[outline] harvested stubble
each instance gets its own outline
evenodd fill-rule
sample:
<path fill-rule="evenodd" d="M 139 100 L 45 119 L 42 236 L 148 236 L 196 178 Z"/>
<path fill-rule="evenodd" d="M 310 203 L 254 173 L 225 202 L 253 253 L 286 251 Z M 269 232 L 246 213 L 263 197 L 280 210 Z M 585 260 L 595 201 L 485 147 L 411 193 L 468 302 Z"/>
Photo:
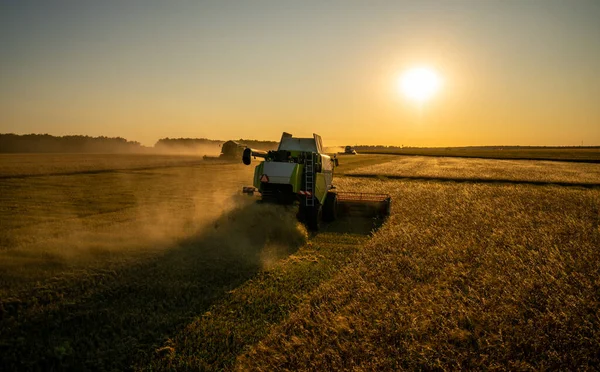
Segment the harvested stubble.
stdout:
<path fill-rule="evenodd" d="M 33 154 L 0 154 L 0 178 L 25 177 L 48 175 L 67 175 L 87 173 L 99 173 L 120 170 L 124 170 L 196 165 L 204 163 L 201 156 L 183 155 L 126 154 L 61 154 L 63 153 L 53 154 L 31 153 Z"/>
<path fill-rule="evenodd" d="M 270 205 L 246 204 L 227 212 L 197 233 L 151 256 L 113 264 L 106 262 L 103 270 L 92 266 L 78 273 L 67 274 L 39 283 L 36 287 L 13 294 L 10 298 L 0 297 L 0 364 L 7 370 L 127 370 L 137 361 L 148 359 L 156 348 L 167 338 L 197 315 L 204 313 L 209 306 L 274 262 L 289 255 L 306 242 L 306 231 L 296 220 L 294 211 Z"/>

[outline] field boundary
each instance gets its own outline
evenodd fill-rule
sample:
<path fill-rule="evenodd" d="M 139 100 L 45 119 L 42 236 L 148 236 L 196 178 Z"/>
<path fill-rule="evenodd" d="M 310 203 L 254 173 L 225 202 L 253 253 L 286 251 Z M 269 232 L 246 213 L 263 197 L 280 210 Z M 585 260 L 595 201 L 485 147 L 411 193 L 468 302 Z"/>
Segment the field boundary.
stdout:
<path fill-rule="evenodd" d="M 484 156 L 470 155 L 437 154 L 415 154 L 391 152 L 375 151 L 362 151 L 361 154 L 382 155 L 409 156 L 437 157 L 460 158 L 479 159 L 502 160 L 518 160 L 541 161 L 563 162 L 578 163 L 589 163 L 600 164 L 600 159 L 575 159 L 563 158 L 519 157 Z"/>
<path fill-rule="evenodd" d="M 361 174 L 345 174 L 344 177 L 363 178 L 372 178 L 396 180 L 430 181 L 441 182 L 448 182 L 471 183 L 475 184 L 479 183 L 486 184 L 509 184 L 522 185 L 545 186 L 578 187 L 591 188 L 600 188 L 600 183 L 582 183 L 554 181 L 535 181 L 521 180 L 499 179 L 474 178 L 446 177 L 416 176 L 384 175 L 386 174 Z"/>

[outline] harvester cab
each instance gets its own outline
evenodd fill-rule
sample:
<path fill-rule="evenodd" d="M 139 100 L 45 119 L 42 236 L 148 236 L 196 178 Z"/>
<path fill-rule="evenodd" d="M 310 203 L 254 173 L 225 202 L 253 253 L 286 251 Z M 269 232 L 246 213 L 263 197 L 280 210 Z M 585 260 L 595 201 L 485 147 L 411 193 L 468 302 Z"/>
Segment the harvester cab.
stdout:
<path fill-rule="evenodd" d="M 256 192 L 260 193 L 262 201 L 283 204 L 292 204 L 298 202 L 299 206 L 298 217 L 310 230 L 318 230 L 321 219 L 327 221 L 334 221 L 337 217 L 339 212 L 356 212 L 359 208 L 366 212 L 382 216 L 387 216 L 390 210 L 391 198 L 385 194 L 344 193 L 338 192 L 333 184 L 334 169 L 338 164 L 338 160 L 323 153 L 322 138 L 314 133 L 312 138 L 298 138 L 284 132 L 282 136 L 277 151 L 265 151 L 248 148 L 244 150 L 242 158 L 244 164 L 250 165 L 253 157 L 258 157 L 264 159 L 255 167 L 253 187 L 243 187 L 243 192 L 252 195 Z"/>

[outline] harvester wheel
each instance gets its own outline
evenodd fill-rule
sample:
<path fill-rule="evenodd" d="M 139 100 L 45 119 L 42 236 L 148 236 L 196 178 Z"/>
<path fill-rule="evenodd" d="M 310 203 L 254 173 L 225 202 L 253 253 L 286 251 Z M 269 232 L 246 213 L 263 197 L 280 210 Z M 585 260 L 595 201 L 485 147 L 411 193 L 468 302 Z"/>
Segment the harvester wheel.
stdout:
<path fill-rule="evenodd" d="M 296 216 L 299 222 L 304 223 L 305 223 L 306 219 L 306 207 L 302 205 L 302 202 L 300 202 L 300 207 L 299 205 L 298 211 Z"/>
<path fill-rule="evenodd" d="M 311 207 L 305 207 L 305 213 L 306 225 L 309 230 L 314 231 L 319 231 L 320 224 L 322 217 L 322 211 L 323 209 L 320 204 L 321 203 L 315 202 L 315 205 Z"/>
<path fill-rule="evenodd" d="M 323 220 L 329 222 L 334 221 L 337 217 L 337 193 L 333 192 L 328 192 L 323 206 Z"/>

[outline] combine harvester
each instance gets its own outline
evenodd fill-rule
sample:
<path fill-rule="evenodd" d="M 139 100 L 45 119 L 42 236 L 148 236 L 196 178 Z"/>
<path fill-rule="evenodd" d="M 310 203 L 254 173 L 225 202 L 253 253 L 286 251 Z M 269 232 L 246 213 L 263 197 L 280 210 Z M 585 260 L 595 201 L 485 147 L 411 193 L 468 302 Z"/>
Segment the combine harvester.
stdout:
<path fill-rule="evenodd" d="M 204 160 L 232 160 L 239 159 L 246 147 L 238 142 L 230 140 L 226 142 L 221 145 L 221 152 L 219 156 L 215 156 L 205 155 L 203 157 Z"/>
<path fill-rule="evenodd" d="M 343 153 L 340 154 L 349 155 L 357 155 L 357 153 L 353 146 L 346 146 Z"/>
<path fill-rule="evenodd" d="M 322 141 L 319 135 L 313 133 L 313 138 L 294 138 L 291 134 L 283 132 L 278 149 L 274 151 L 266 151 L 248 148 L 243 151 L 242 159 L 244 164 L 250 165 L 252 158 L 260 157 L 264 159 L 255 168 L 253 186 L 243 188 L 244 193 L 252 195 L 256 192 L 260 193 L 262 201 L 283 204 L 299 204 L 298 217 L 300 221 L 306 224 L 309 229 L 315 231 L 319 229 L 321 220 L 331 222 L 339 216 L 357 216 L 379 218 L 385 218 L 390 214 L 391 204 L 391 197 L 386 194 L 343 192 L 338 192 L 333 184 L 334 169 L 338 164 L 338 160 L 323 153 Z"/>

